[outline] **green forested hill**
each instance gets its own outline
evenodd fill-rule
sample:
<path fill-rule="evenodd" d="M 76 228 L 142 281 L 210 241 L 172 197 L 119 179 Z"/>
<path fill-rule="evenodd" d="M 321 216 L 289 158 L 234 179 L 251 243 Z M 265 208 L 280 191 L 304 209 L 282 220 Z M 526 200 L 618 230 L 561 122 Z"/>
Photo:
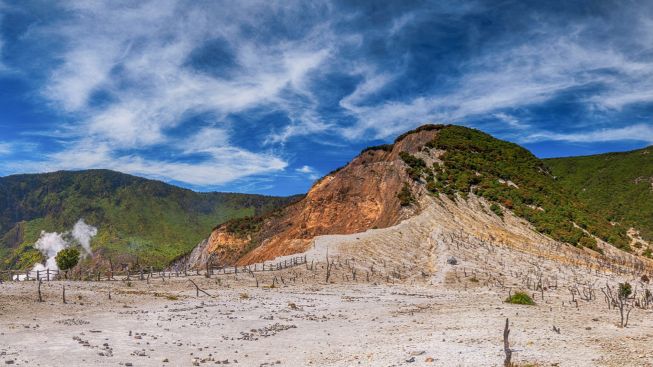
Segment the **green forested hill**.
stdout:
<path fill-rule="evenodd" d="M 107 170 L 90 170 L 86 171 L 9 176 L 0 178 L 0 268 L 27 268 L 43 257 L 32 246 L 42 230 L 60 232 L 70 230 L 77 220 L 82 218 L 89 224 L 98 228 L 98 235 L 91 241 L 94 252 L 115 261 L 133 262 L 136 258 L 141 264 L 161 266 L 189 250 L 207 235 L 214 226 L 229 219 L 257 214 L 280 207 L 295 199 L 243 194 L 221 193 L 199 193 L 160 182 L 141 178 Z"/>
<path fill-rule="evenodd" d="M 558 182 L 574 194 L 595 212 L 600 213 L 612 221 L 619 222 L 627 226 L 636 228 L 645 240 L 653 240 L 653 146 L 644 149 L 620 153 L 612 153 L 589 156 L 549 159 L 544 162 L 550 167 Z"/>
<path fill-rule="evenodd" d="M 456 192 L 464 198 L 470 193 L 483 197 L 494 204 L 489 208 L 500 216 L 507 209 L 530 222 L 538 231 L 559 241 L 600 251 L 591 234 L 625 250 L 629 250 L 625 228 L 618 226 L 612 226 L 604 216 L 596 213 L 564 186 L 558 183 L 543 161 L 519 145 L 499 140 L 478 130 L 452 125 L 426 125 L 419 129 L 439 129 L 437 137 L 423 148 L 425 152 L 440 151 L 439 158 L 441 162 L 429 167 L 424 160 L 402 153 L 402 158 L 409 167 L 409 174 L 413 179 L 424 182 L 429 191 L 453 197 Z"/>

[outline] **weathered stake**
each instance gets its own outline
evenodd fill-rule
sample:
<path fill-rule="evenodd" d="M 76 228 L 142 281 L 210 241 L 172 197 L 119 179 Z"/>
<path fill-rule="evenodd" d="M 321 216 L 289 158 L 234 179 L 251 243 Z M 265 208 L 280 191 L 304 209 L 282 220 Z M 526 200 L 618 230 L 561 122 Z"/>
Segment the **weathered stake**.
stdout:
<path fill-rule="evenodd" d="M 510 348 L 509 341 L 508 339 L 510 331 L 509 326 L 509 320 L 507 317 L 503 334 L 504 342 L 504 351 L 506 356 L 504 362 L 504 367 L 511 367 L 512 365 L 511 361 L 512 351 Z"/>

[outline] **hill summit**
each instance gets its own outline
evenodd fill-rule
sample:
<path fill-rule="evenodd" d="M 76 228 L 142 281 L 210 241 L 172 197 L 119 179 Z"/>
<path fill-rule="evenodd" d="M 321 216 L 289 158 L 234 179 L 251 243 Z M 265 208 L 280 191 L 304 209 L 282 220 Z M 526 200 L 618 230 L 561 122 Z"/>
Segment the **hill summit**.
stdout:
<path fill-rule="evenodd" d="M 314 245 L 316 236 L 340 234 L 351 234 L 395 226 L 434 207 L 447 208 L 449 215 L 453 215 L 451 206 L 482 211 L 486 221 L 490 217 L 507 239 L 516 233 L 530 233 L 531 238 L 542 238 L 600 254 L 608 248 L 630 251 L 626 229 L 591 211 L 566 188 L 558 183 L 545 163 L 520 146 L 500 140 L 478 130 L 452 125 L 425 125 L 399 136 L 392 144 L 366 148 L 348 164 L 317 181 L 304 198 L 269 215 L 230 220 L 214 229 L 209 238 L 196 247 L 186 260 L 192 265 L 199 266 L 212 256 L 218 264 L 248 264 L 306 251 Z M 519 230 L 511 227 L 515 219 L 519 224 Z"/>

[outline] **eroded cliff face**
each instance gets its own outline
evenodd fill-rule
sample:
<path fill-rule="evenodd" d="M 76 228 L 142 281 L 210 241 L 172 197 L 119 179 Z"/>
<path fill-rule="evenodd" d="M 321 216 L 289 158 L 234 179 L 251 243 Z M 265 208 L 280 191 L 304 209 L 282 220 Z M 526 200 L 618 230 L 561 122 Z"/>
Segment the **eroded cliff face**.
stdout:
<path fill-rule="evenodd" d="M 229 231 L 229 225 L 222 225 L 214 229 L 209 239 L 198 246 L 189 257 L 191 266 L 201 267 L 211 253 L 215 253 L 214 260 L 216 264 L 236 264 L 243 265 L 272 259 L 276 257 L 306 251 L 315 236 L 330 234 L 352 234 L 375 228 L 383 228 L 392 226 L 420 211 L 419 199 L 410 205 L 402 206 L 398 194 L 407 184 L 416 200 L 423 195 L 423 187 L 414 183 L 406 173 L 406 166 L 398 154 L 402 152 L 417 154 L 426 143 L 433 140 L 438 131 L 435 126 L 402 136 L 394 144 L 365 151 L 343 168 L 326 176 L 314 185 L 303 199 L 262 220 L 255 231 L 244 233 Z"/>

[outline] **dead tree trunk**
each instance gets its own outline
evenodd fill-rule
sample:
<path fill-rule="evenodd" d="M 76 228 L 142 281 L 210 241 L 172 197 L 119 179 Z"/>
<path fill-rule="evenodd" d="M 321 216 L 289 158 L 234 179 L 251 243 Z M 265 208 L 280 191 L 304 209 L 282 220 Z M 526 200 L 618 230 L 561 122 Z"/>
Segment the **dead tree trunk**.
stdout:
<path fill-rule="evenodd" d="M 511 360 L 512 354 L 512 350 L 510 349 L 509 340 L 509 335 L 510 331 L 509 326 L 509 320 L 510 319 L 506 318 L 505 326 L 503 334 L 504 344 L 504 351 L 506 356 L 504 360 L 504 367 L 511 367 L 512 365 Z"/>
<path fill-rule="evenodd" d="M 331 275 L 331 265 L 329 259 L 328 253 L 328 249 L 327 248 L 326 255 L 326 283 L 329 283 L 329 279 Z"/>
<path fill-rule="evenodd" d="M 205 291 L 200 288 L 199 287 L 192 279 L 188 279 L 196 288 L 196 296 L 199 297 L 199 292 L 201 292 L 205 294 L 210 297 L 211 297 L 211 295 Z"/>

